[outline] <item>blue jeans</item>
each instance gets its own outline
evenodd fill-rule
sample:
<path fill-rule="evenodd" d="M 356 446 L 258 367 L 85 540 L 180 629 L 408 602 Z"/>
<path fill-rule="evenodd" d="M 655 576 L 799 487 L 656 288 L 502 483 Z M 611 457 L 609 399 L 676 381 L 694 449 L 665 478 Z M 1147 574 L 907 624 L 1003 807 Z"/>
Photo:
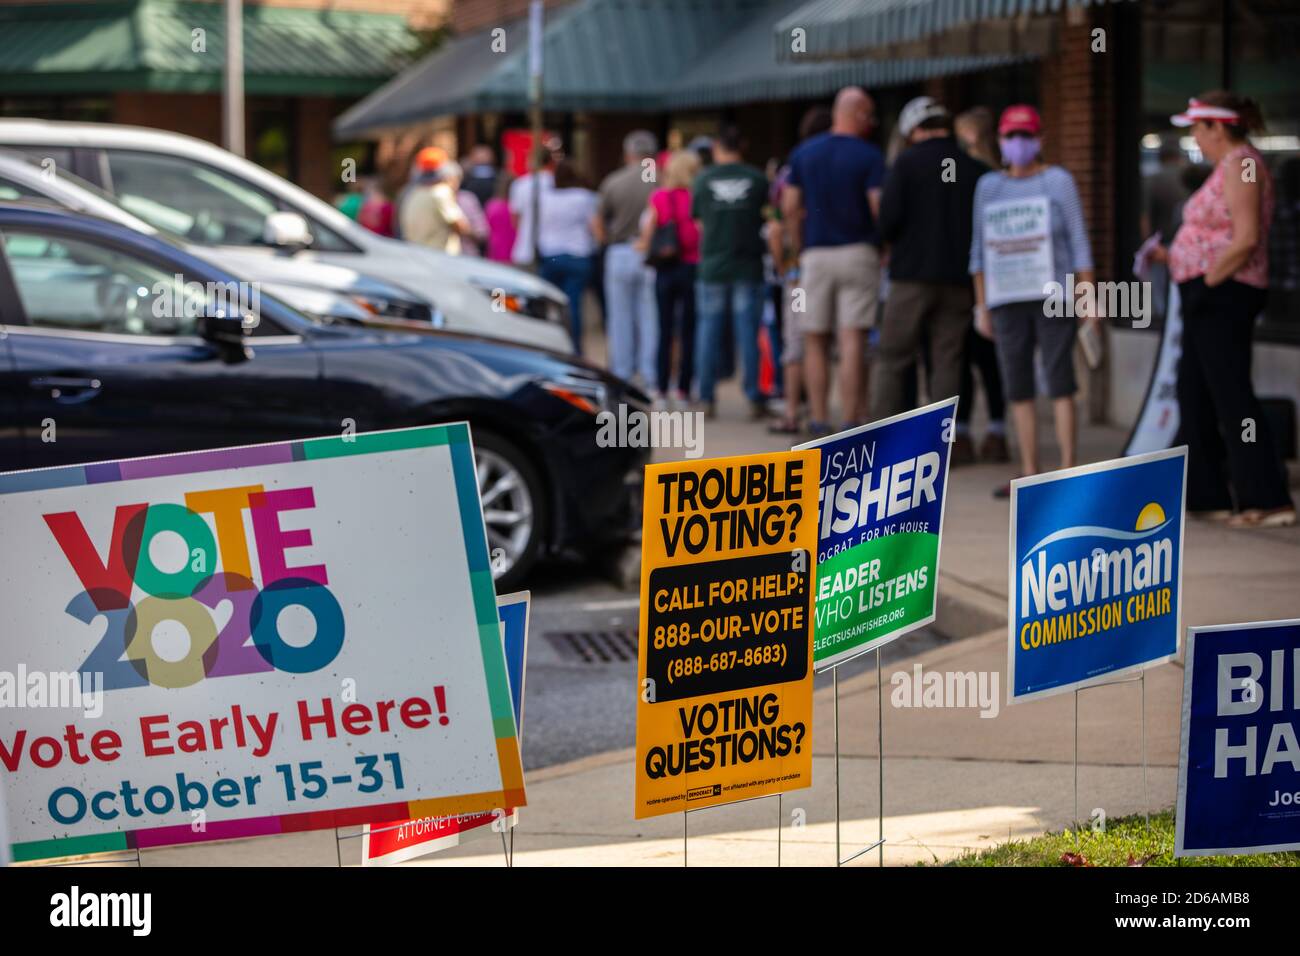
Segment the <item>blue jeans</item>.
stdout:
<path fill-rule="evenodd" d="M 723 329 L 729 301 L 734 331 L 734 342 L 742 365 L 742 385 L 744 393 L 751 402 L 761 401 L 762 397 L 759 387 L 759 354 L 758 339 L 764 303 L 764 284 L 760 281 L 709 282 L 699 281 L 696 288 L 697 308 L 696 376 L 699 400 L 713 402 L 720 355 Z"/>
<path fill-rule="evenodd" d="M 592 274 L 592 263 L 590 258 L 565 254 L 542 257 L 539 270 L 541 278 L 558 286 L 569 300 L 571 333 L 574 355 L 580 355 L 582 342 L 582 306 L 583 294 Z"/>
<path fill-rule="evenodd" d="M 618 377 L 631 380 L 634 374 L 639 374 L 646 388 L 653 389 L 657 380 L 659 326 L 655 296 L 655 271 L 645 265 L 641 254 L 629 243 L 618 243 L 608 247 L 605 262 L 606 324 L 610 370 Z"/>

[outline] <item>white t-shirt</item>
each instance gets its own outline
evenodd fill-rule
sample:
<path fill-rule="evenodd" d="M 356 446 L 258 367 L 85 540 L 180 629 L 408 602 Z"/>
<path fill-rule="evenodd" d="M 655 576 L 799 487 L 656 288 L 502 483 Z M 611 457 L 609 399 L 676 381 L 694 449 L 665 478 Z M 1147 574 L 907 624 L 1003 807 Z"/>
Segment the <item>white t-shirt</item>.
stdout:
<path fill-rule="evenodd" d="M 508 199 L 509 208 L 512 214 L 518 216 L 517 235 L 512 251 L 512 261 L 517 264 L 526 265 L 532 262 L 532 184 L 536 174 L 530 173 L 516 179 L 509 188 Z M 543 195 L 554 187 L 553 173 L 547 169 L 540 172 L 540 181 Z"/>
<path fill-rule="evenodd" d="M 595 241 L 589 226 L 599 207 L 599 197 L 595 192 L 580 188 L 567 188 L 544 191 L 541 197 L 540 212 L 539 253 L 543 256 L 568 255 L 587 257 L 595 252 Z"/>

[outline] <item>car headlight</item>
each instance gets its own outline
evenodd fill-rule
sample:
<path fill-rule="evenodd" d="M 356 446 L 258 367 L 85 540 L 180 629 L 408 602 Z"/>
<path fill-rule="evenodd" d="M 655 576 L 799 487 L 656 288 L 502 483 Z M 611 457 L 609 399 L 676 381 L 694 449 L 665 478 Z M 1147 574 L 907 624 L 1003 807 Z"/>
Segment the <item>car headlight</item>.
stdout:
<path fill-rule="evenodd" d="M 409 321 L 434 323 L 436 310 L 426 303 L 410 300 L 349 293 L 349 298 L 368 313 L 377 318 L 399 319 Z"/>
<path fill-rule="evenodd" d="M 541 294 L 526 294 L 516 290 L 483 282 L 473 282 L 475 286 L 488 295 L 494 310 L 534 318 L 567 326 L 568 318 L 568 305 Z"/>
<path fill-rule="evenodd" d="M 538 386 L 552 395 L 589 414 L 596 415 L 603 411 L 610 411 L 608 390 L 602 382 L 574 376 L 561 376 L 554 379 L 545 379 L 538 382 Z"/>

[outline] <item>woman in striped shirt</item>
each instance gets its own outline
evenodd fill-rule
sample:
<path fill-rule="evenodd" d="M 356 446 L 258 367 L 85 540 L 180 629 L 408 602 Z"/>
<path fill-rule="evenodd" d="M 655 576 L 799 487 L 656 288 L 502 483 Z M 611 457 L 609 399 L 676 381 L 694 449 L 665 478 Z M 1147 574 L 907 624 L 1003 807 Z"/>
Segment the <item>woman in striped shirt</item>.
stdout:
<path fill-rule="evenodd" d="M 1034 402 L 1036 392 L 1035 351 L 1040 355 L 1047 396 L 1051 399 L 1062 468 L 1076 465 L 1077 444 L 1073 352 L 1078 322 L 1094 320 L 1073 303 L 1062 302 L 1066 289 L 1090 287 L 1094 281 L 1093 262 L 1080 200 L 1073 177 L 1062 167 L 1046 164 L 1041 157 L 1041 118 L 1033 106 L 1019 105 L 1006 108 L 999 121 L 999 144 L 1007 169 L 980 177 L 975 191 L 970 271 L 974 279 L 976 331 L 995 341 L 1005 396 L 1011 408 L 1023 476 L 1040 472 Z M 1009 497 L 1009 484 L 994 490 L 995 497 Z"/>

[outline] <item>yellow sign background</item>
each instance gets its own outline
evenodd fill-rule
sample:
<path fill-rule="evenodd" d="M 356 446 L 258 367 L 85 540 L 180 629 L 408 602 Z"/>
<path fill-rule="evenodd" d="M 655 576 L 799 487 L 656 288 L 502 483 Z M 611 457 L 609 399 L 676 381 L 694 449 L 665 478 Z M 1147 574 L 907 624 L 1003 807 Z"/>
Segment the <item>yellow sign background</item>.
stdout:
<path fill-rule="evenodd" d="M 809 450 L 648 465 L 645 476 L 639 628 L 635 816 L 641 818 L 717 805 L 809 787 L 812 775 L 813 606 L 818 515 L 820 451 Z M 665 655 L 665 634 L 677 628 L 664 620 L 680 621 L 690 640 Z M 738 507 L 727 500 L 728 479 L 733 490 L 749 487 L 751 495 Z M 727 684 L 728 690 L 680 696 L 701 684 Z M 721 473 L 723 496 L 709 508 L 719 483 L 710 471 Z M 739 479 L 760 474 L 762 489 Z M 756 626 L 761 619 L 781 622 L 777 629 Z M 685 501 L 691 483 L 696 486 L 691 508 Z M 707 541 L 700 535 L 701 520 L 702 515 L 709 531 Z M 702 755 L 707 741 L 713 759 Z"/>

